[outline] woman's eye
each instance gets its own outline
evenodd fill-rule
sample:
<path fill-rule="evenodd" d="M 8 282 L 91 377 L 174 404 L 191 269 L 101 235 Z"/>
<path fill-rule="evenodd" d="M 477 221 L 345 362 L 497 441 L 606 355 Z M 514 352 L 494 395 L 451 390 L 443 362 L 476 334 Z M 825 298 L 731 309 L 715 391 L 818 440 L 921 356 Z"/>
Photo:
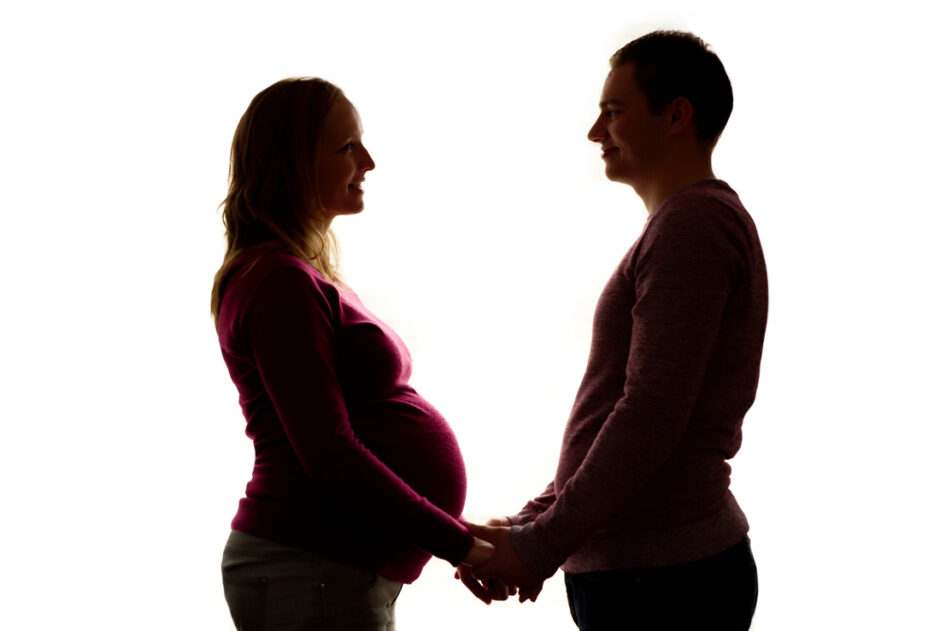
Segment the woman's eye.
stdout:
<path fill-rule="evenodd" d="M 349 142 L 340 149 L 340 152 L 344 152 L 343 153 L 351 151 L 353 147 L 353 143 Z"/>

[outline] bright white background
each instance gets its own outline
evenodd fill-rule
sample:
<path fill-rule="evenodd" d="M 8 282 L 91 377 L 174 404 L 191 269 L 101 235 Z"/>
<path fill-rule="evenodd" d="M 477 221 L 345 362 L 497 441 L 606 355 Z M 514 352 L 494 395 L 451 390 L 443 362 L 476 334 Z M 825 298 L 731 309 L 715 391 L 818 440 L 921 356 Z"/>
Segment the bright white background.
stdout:
<path fill-rule="evenodd" d="M 761 230 L 773 293 L 760 392 L 746 423 L 744 448 L 734 463 L 734 489 L 750 518 L 762 588 L 754 629 L 940 629 L 938 562 L 938 415 L 937 196 L 939 10 L 936 0 L 880 2 L 476 2 L 264 2 L 87 2 L 6 2 L 0 12 L 0 204 L 2 484 L 0 626 L 4 629 L 231 629 L 217 568 L 228 524 L 251 470 L 252 453 L 209 318 L 208 291 L 223 250 L 218 205 L 224 195 L 229 145 L 237 120 L 255 92 L 286 75 L 318 75 L 338 83 L 359 108 L 377 169 L 367 177 L 367 211 L 337 222 L 346 279 L 407 340 L 415 359 L 414 385 L 448 417 L 464 449 L 470 480 L 467 517 L 480 520 L 513 512 L 551 478 L 564 423 L 584 366 L 595 296 L 646 218 L 631 190 L 604 181 L 598 149 L 586 140 L 611 52 L 630 39 L 658 26 L 692 30 L 711 43 L 726 65 L 736 92 L 735 112 L 715 155 L 715 172 L 737 189 Z M 452 579 L 449 565 L 436 559 L 399 600 L 400 629 L 572 629 L 559 573 L 535 605 L 477 603 Z"/>

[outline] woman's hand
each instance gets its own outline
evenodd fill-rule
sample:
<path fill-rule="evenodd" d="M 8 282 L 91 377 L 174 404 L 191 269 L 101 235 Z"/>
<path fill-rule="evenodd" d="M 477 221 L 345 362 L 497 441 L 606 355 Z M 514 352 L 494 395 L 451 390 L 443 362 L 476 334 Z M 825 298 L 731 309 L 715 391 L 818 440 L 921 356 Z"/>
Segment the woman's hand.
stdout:
<path fill-rule="evenodd" d="M 493 545 L 480 538 L 475 537 L 470 550 L 455 572 L 455 579 L 459 579 L 468 589 L 475 596 L 486 604 L 490 604 L 495 597 L 487 587 L 472 577 L 472 566 L 484 564 L 493 556 L 495 549 Z"/>
<path fill-rule="evenodd" d="M 472 577 L 473 567 L 487 563 L 492 557 L 495 551 L 494 546 L 483 539 L 475 538 L 473 546 L 455 573 L 455 579 L 459 579 L 476 597 L 488 605 L 494 600 L 504 601 L 518 593 L 518 589 L 514 586 L 508 586 L 494 576 L 480 581 Z M 487 526 L 512 526 L 509 518 L 494 518 L 487 521 Z"/>
<path fill-rule="evenodd" d="M 519 602 L 534 601 L 542 590 L 542 583 L 521 560 L 513 548 L 509 539 L 511 522 L 508 518 L 492 519 L 484 526 L 468 523 L 467 527 L 474 536 L 485 539 L 494 545 L 496 549 L 491 558 L 483 564 L 471 568 L 471 574 L 484 585 L 488 585 L 491 581 L 498 580 L 500 585 L 515 585 L 512 589 L 511 594 L 519 593 Z"/>
<path fill-rule="evenodd" d="M 506 585 L 498 579 L 494 578 L 488 578 L 481 582 L 491 595 L 494 600 L 506 600 L 510 596 L 514 596 L 518 591 L 520 594 L 520 602 L 524 602 L 523 597 L 527 590 L 520 591 L 516 586 Z M 501 518 L 493 518 L 488 520 L 486 526 L 502 526 L 509 527 L 513 523 L 506 517 Z"/>
<path fill-rule="evenodd" d="M 462 565 L 466 565 L 471 567 L 484 564 L 491 559 L 495 551 L 494 545 L 482 539 L 475 537 L 472 547 L 462 562 Z"/>
<path fill-rule="evenodd" d="M 543 583 L 541 581 L 526 588 L 521 589 L 511 585 L 507 585 L 497 578 L 491 577 L 480 580 L 473 577 L 473 567 L 488 563 L 495 554 L 495 547 L 490 543 L 475 536 L 474 544 L 462 563 L 455 572 L 455 579 L 459 580 L 480 600 L 489 605 L 494 600 L 505 600 L 518 593 L 520 602 L 530 601 L 534 602 L 541 591 Z M 487 521 L 487 526 L 492 528 L 505 527 L 509 528 L 512 524 L 508 518 L 495 518 Z M 471 530 L 481 528 L 470 525 Z"/>
<path fill-rule="evenodd" d="M 482 565 L 491 559 L 495 551 L 494 546 L 483 539 L 475 538 L 473 546 L 455 573 L 455 578 L 460 580 L 476 597 L 488 605 L 494 600 L 502 601 L 517 593 L 517 589 L 513 586 L 507 586 L 498 579 L 492 578 L 479 581 L 472 576 L 472 567 Z M 490 519 L 487 525 L 510 525 L 509 519 Z"/>

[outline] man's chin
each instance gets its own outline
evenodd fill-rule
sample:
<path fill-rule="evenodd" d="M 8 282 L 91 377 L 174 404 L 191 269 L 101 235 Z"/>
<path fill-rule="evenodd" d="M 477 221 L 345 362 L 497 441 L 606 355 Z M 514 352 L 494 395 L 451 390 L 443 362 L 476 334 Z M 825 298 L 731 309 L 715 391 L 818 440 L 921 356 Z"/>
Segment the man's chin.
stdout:
<path fill-rule="evenodd" d="M 621 170 L 619 170 L 613 165 L 609 165 L 605 170 L 605 174 L 607 179 L 613 182 L 631 185 L 631 181 L 628 175 Z"/>

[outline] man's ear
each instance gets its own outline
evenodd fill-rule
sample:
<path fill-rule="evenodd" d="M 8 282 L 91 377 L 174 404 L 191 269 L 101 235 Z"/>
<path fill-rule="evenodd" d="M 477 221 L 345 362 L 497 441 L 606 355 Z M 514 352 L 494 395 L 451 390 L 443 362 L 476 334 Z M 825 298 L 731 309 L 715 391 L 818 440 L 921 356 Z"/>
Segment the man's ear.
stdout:
<path fill-rule="evenodd" d="M 671 135 L 678 135 L 683 133 L 693 125 L 694 108 L 690 101 L 685 97 L 677 97 L 666 107 Z"/>

